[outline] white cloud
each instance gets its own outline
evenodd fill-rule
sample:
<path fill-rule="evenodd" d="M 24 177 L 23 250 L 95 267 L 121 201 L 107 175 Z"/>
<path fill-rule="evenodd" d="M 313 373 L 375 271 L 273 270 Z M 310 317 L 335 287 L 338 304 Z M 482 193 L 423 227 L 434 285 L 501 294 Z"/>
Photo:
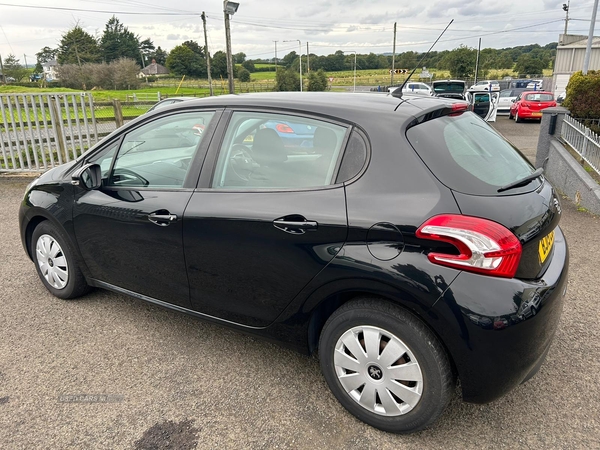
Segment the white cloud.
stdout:
<path fill-rule="evenodd" d="M 232 42 L 234 51 L 267 58 L 274 54 L 273 40 L 279 40 L 278 57 L 290 51 L 281 41 L 288 39 L 301 39 L 304 49 L 307 41 L 311 43 L 311 53 L 328 54 L 338 49 L 380 53 L 392 51 L 393 23 L 398 22 L 397 51 L 425 51 L 452 18 L 456 20 L 438 44 L 436 50 L 451 49 L 461 44 L 476 46 L 478 36 L 483 36 L 483 46 L 500 48 L 532 43 L 544 44 L 556 40 L 564 25 L 564 13 L 560 7 L 562 0 L 530 0 L 525 9 L 522 3 L 512 0 L 500 3 L 482 2 L 478 0 L 424 0 L 403 5 L 381 0 L 270 0 L 240 0 L 240 6 L 232 21 Z M 12 52 L 18 55 L 26 54 L 29 63 L 43 46 L 57 46 L 61 36 L 78 21 L 91 34 L 101 36 L 105 24 L 114 12 L 127 27 L 143 39 L 150 38 L 156 45 L 168 50 L 188 39 L 204 42 L 199 6 L 183 0 L 160 1 L 156 0 L 144 0 L 144 7 L 114 0 L 99 0 L 93 3 L 74 0 L 56 0 L 50 3 L 39 0 L 30 0 L 25 4 L 91 10 L 104 10 L 108 13 L 85 11 L 61 11 L 0 6 L 1 23 L 4 33 L 0 32 L 0 53 L 4 56 Z M 225 49 L 222 1 L 211 0 L 200 6 L 206 8 L 210 53 Z M 503 33 L 486 36 L 490 33 L 552 21 L 558 22 L 525 29 L 517 33 Z M 120 11 L 167 13 L 167 15 L 119 15 Z M 588 28 L 579 22 L 573 22 L 572 31 L 579 32 L 579 28 Z M 589 11 L 589 0 L 585 0 L 586 8 L 577 6 L 580 14 Z M 191 15 L 172 15 L 186 12 Z M 12 0 L 8 3 L 23 4 Z"/>

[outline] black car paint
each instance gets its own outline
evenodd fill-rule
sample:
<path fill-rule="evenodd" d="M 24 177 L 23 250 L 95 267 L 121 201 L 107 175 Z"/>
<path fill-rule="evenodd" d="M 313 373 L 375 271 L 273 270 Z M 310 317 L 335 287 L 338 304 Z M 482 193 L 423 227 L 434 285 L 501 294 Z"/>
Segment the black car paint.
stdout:
<path fill-rule="evenodd" d="M 316 210 L 305 209 L 321 218 L 331 210 L 327 223 L 328 240 L 308 231 L 288 256 L 305 253 L 301 276 L 284 292 L 292 298 L 267 297 L 263 306 L 260 296 L 250 294 L 247 278 L 237 273 L 236 260 L 246 268 L 258 268 L 263 260 L 248 247 L 234 245 L 235 231 L 241 240 L 253 228 L 265 240 L 280 233 L 281 242 L 294 237 L 272 227 L 269 222 L 285 214 L 303 214 L 302 203 L 267 207 L 277 193 L 257 193 L 245 200 L 233 193 L 209 192 L 207 185 L 225 127 L 225 120 L 216 116 L 205 132 L 201 145 L 207 146 L 192 161 L 200 180 L 197 186 L 189 176 L 180 199 L 170 196 L 166 208 L 176 203 L 177 211 L 183 211 L 182 242 L 168 241 L 174 250 L 179 245 L 186 246 L 186 252 L 203 252 L 203 246 L 194 242 L 195 233 L 215 232 L 214 243 L 228 243 L 226 250 L 212 245 L 208 256 L 218 260 L 217 269 L 226 271 L 224 277 L 209 267 L 199 267 L 208 261 L 200 257 L 186 264 L 192 291 L 191 299 L 181 281 L 172 294 L 156 298 L 156 292 L 135 285 L 145 282 L 143 278 L 134 279 L 130 288 L 94 278 L 96 266 L 88 268 L 91 255 L 80 249 L 78 232 L 73 225 L 74 203 L 87 195 L 101 195 L 133 211 L 130 227 L 143 228 L 138 221 L 140 214 L 162 207 L 157 203 L 144 208 L 129 204 L 122 198 L 143 198 L 142 204 L 164 191 L 119 188 L 114 192 L 94 191 L 87 194 L 71 184 L 70 174 L 105 144 L 101 143 L 77 161 L 47 172 L 27 191 L 19 214 L 23 244 L 30 254 L 30 233 L 37 222 L 45 218 L 62 227 L 90 284 L 126 293 L 151 302 L 280 342 L 305 352 L 316 349 L 320 329 L 330 313 L 347 300 L 358 295 L 375 296 L 397 304 L 417 315 L 439 336 L 449 352 L 461 381 L 465 400 L 482 403 L 497 398 L 531 375 L 543 358 L 560 315 L 568 264 L 567 246 L 558 227 L 555 248 L 542 277 L 532 280 L 492 278 L 431 264 L 426 255 L 433 243 L 415 238 L 415 232 L 424 219 L 440 213 L 472 214 L 498 220 L 522 238 L 528 234 L 532 239 L 557 224 L 559 211 L 550 207 L 554 195 L 546 181 L 536 192 L 491 199 L 453 193 L 436 179 L 412 149 L 405 136 L 406 126 L 425 114 L 449 103 L 439 99 L 398 99 L 359 95 L 284 94 L 280 95 L 226 96 L 175 105 L 137 119 L 128 129 L 164 114 L 197 108 L 274 110 L 301 111 L 344 122 L 350 126 L 359 125 L 370 141 L 371 152 L 368 169 L 356 180 L 328 188 L 293 192 L 296 198 L 322 194 L 328 200 Z M 244 220 L 243 214 L 208 200 L 220 196 L 255 215 L 254 223 Z M 154 273 L 156 259 L 138 261 L 136 267 L 144 273 Z M 121 252 L 139 252 L 136 240 L 120 240 Z M 129 226 L 125 222 L 103 231 L 105 240 Z M 210 298 L 202 298 L 200 284 L 214 283 Z M 267 258 L 277 258 L 281 251 L 269 242 Z M 115 263 L 109 254 L 95 265 L 99 266 Z M 535 196 L 533 212 L 521 205 Z M 346 213 L 340 205 L 340 193 L 346 193 Z M 189 217 L 195 224 L 189 227 L 184 220 Z M 229 303 L 229 295 L 235 295 L 236 304 Z M 390 252 L 398 255 L 388 260 Z M 120 270 L 131 269 L 120 264 Z M 347 220 L 347 233 L 342 231 Z"/>

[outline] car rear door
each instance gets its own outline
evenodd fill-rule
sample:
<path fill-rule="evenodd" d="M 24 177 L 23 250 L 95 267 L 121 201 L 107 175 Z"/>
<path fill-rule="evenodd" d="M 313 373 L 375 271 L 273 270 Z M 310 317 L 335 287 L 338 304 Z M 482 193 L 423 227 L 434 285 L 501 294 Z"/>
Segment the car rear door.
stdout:
<path fill-rule="evenodd" d="M 212 145 L 202 171 L 199 185 L 192 195 L 184 216 L 183 236 L 192 307 L 201 313 L 253 327 L 263 327 L 273 322 L 300 290 L 328 264 L 340 250 L 346 240 L 347 224 L 344 186 L 333 182 L 339 160 L 351 129 L 347 125 L 313 117 L 264 111 L 231 111 L 229 120 L 220 126 L 223 140 Z M 301 148 L 290 148 L 270 125 L 274 122 L 296 126 L 309 126 L 315 130 L 311 144 L 303 153 Z"/>

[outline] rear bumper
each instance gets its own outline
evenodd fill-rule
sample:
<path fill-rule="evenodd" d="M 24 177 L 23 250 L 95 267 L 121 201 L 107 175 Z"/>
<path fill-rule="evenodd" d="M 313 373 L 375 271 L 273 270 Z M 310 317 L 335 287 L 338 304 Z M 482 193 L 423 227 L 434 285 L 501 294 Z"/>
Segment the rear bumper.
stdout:
<path fill-rule="evenodd" d="M 543 277 L 534 281 L 493 278 L 465 272 L 460 274 L 430 312 L 430 320 L 444 322 L 440 336 L 450 352 L 461 380 L 464 401 L 484 403 L 497 399 L 535 374 L 545 358 L 557 328 L 562 309 L 568 273 L 568 248 L 562 231 L 557 226 L 552 260 Z"/>
<path fill-rule="evenodd" d="M 542 115 L 542 111 L 540 109 L 539 111 L 526 109 L 522 108 L 518 110 L 519 117 L 525 119 L 530 118 L 541 119 Z"/>

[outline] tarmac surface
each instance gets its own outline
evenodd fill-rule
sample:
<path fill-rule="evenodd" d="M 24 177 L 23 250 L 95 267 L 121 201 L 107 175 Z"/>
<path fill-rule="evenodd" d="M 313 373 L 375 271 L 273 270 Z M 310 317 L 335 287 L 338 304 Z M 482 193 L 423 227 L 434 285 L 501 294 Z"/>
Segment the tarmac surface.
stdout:
<path fill-rule="evenodd" d="M 408 436 L 392 435 L 369 427 L 346 412 L 329 391 L 319 369 L 318 360 L 242 334 L 118 294 L 97 289 L 80 300 L 66 301 L 52 297 L 38 279 L 33 264 L 22 250 L 17 221 L 19 205 L 28 179 L 2 176 L 0 180 L 2 246 L 0 294 L 0 449 L 61 449 L 324 448 L 430 449 L 499 448 L 600 448 L 600 284 L 598 266 L 600 258 L 600 219 L 578 210 L 568 199 L 564 199 L 561 225 L 571 247 L 570 277 L 563 315 L 549 355 L 537 376 L 496 402 L 485 405 L 466 404 L 456 397 L 434 428 Z M 533 160 L 539 127 L 536 123 L 517 124 L 501 116 L 494 125 Z"/>

